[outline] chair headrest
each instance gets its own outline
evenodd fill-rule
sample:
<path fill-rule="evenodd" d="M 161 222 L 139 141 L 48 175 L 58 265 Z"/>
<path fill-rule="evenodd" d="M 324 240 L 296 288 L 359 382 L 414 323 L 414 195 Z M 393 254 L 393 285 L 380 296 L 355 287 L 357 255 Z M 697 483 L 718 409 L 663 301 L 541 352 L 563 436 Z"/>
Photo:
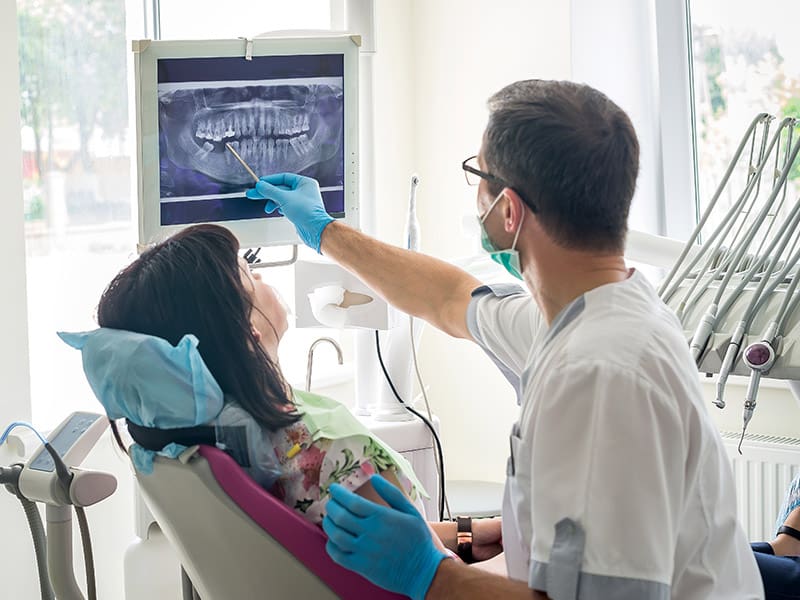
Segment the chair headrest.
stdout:
<path fill-rule="evenodd" d="M 190 334 L 184 335 L 176 347 L 160 337 L 109 328 L 100 328 L 93 331 L 76 333 L 58 332 L 59 336 L 65 343 L 81 351 L 84 371 L 93 391 L 111 419 L 125 418 L 138 425 L 166 429 L 192 426 L 207 423 L 218 415 L 223 405 L 223 393 L 199 354 L 197 337 Z"/>
<path fill-rule="evenodd" d="M 223 407 L 223 392 L 200 356 L 197 337 L 190 334 L 184 335 L 176 346 L 159 337 L 111 328 L 100 328 L 93 331 L 72 333 L 58 332 L 59 337 L 70 346 L 81 351 L 84 371 L 91 388 L 111 419 L 125 419 L 139 426 L 163 429 L 185 428 L 208 423 L 218 417 Z M 155 452 L 134 444 L 131 448 L 131 457 L 137 470 L 146 474 L 151 473 Z M 173 442 L 157 453 L 175 458 L 187 448 Z"/>

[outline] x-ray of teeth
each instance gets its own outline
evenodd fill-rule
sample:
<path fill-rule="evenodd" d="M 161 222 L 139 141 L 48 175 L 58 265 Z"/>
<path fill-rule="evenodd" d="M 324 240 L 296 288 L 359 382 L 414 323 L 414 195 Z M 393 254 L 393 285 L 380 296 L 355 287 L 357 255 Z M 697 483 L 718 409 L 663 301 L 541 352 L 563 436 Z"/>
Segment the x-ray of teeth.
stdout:
<path fill-rule="evenodd" d="M 259 176 L 279 172 L 301 173 L 319 179 L 321 187 L 342 185 L 344 160 L 343 129 L 343 95 L 341 78 L 332 78 L 334 83 L 302 85 L 272 84 L 268 81 L 253 81 L 252 85 L 232 86 L 227 82 L 210 82 L 198 87 L 159 90 L 160 194 L 162 199 L 182 197 L 210 197 L 241 191 L 253 185 L 253 179 L 224 145 L 228 142 Z"/>

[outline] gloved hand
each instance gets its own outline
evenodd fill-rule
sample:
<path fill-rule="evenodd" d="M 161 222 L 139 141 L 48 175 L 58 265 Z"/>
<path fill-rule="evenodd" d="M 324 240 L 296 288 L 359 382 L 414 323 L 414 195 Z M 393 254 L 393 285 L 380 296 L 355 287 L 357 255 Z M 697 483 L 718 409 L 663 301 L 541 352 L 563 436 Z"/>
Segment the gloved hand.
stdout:
<path fill-rule="evenodd" d="M 291 173 L 277 173 L 260 178 L 255 187 L 246 191 L 247 198 L 258 200 L 267 200 L 265 211 L 268 215 L 277 209 L 280 214 L 288 218 L 295 227 L 299 236 L 304 243 L 319 253 L 322 231 L 334 219 L 325 211 L 318 183 L 315 179 Z"/>
<path fill-rule="evenodd" d="M 326 506 L 327 513 L 323 521 L 323 528 L 329 538 L 325 549 L 333 560 L 348 569 L 355 571 L 382 588 L 408 596 L 415 600 L 423 600 L 429 588 L 440 563 L 447 556 L 435 547 L 426 523 L 416 509 L 399 490 L 384 478 L 376 475 L 370 479 L 375 491 L 388 503 L 387 507 L 369 501 L 336 484 L 330 486 L 331 497 Z"/>

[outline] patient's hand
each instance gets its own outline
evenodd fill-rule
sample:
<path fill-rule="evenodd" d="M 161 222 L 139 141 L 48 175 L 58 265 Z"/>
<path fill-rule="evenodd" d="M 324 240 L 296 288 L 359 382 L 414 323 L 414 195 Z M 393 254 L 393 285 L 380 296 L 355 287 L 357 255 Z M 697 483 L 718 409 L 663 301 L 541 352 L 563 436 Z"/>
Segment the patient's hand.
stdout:
<path fill-rule="evenodd" d="M 501 522 L 501 518 L 490 518 L 486 519 L 472 519 L 472 532 L 473 536 L 472 547 L 473 558 L 477 561 L 483 561 L 494 557 L 503 552 L 502 539 Z"/>

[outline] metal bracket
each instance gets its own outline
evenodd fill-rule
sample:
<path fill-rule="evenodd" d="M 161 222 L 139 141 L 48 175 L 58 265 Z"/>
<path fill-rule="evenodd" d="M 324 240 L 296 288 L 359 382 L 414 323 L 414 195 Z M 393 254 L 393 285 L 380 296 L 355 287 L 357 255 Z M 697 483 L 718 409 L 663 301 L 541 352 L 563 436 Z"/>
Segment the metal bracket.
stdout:
<path fill-rule="evenodd" d="M 294 244 L 292 247 L 292 257 L 289 259 L 281 261 L 268 262 L 264 263 L 259 261 L 260 262 L 253 262 L 249 263 L 249 269 L 276 267 L 284 266 L 288 266 L 293 264 L 297 262 L 298 256 L 298 245 Z"/>

